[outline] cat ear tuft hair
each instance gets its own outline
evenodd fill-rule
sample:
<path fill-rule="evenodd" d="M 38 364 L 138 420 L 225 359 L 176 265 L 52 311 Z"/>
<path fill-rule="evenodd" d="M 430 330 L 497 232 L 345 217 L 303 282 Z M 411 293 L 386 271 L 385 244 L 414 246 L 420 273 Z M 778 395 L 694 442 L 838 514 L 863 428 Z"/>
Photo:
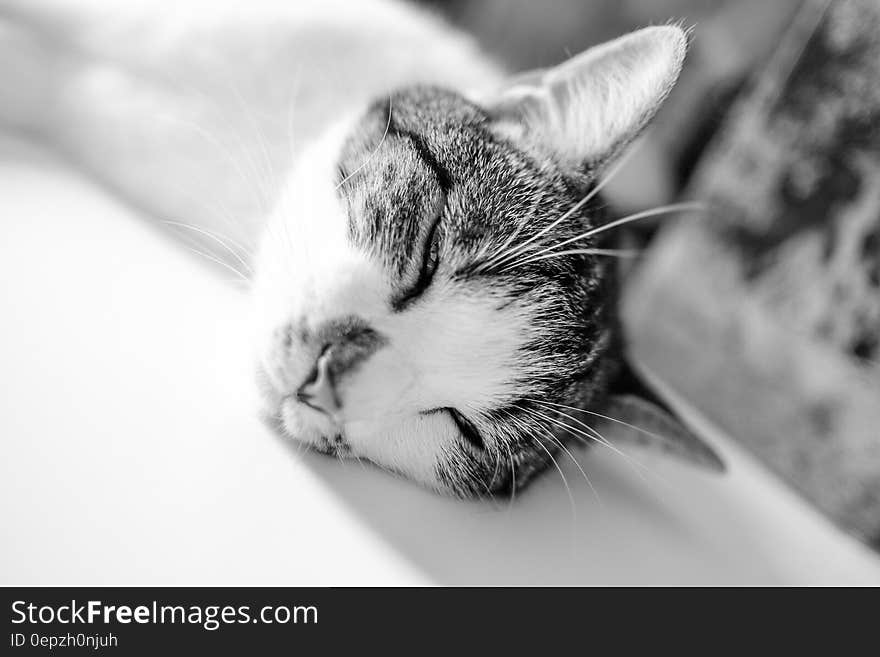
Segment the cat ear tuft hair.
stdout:
<path fill-rule="evenodd" d="M 513 76 L 485 105 L 494 119 L 497 130 L 525 148 L 556 157 L 565 165 L 575 168 L 596 168 L 614 158 L 635 138 L 652 118 L 673 87 L 680 73 L 688 43 L 688 32 L 674 25 L 645 28 L 589 49 L 553 68 L 529 72 Z"/>
<path fill-rule="evenodd" d="M 692 432 L 671 408 L 655 393 L 647 375 L 639 368 L 625 361 L 608 399 L 601 413 L 611 419 L 606 421 L 610 431 L 612 424 L 616 444 L 625 444 L 660 452 L 701 468 L 720 473 L 726 470 L 725 464 L 712 447 Z"/>

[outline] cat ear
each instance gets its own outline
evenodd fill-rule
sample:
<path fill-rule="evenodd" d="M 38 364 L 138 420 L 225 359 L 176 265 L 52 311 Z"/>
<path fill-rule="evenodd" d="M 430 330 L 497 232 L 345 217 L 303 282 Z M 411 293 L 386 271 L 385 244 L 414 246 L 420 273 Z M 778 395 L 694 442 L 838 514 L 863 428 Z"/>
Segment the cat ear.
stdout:
<path fill-rule="evenodd" d="M 615 444 L 629 444 L 663 453 L 711 471 L 725 472 L 725 465 L 714 449 L 692 432 L 678 416 L 653 390 L 643 373 L 636 367 L 626 362 L 611 395 L 601 413 L 611 419 L 607 420 L 608 430 L 613 432 Z"/>
<path fill-rule="evenodd" d="M 687 33 L 679 27 L 670 25 L 646 28 L 590 49 L 553 68 L 516 75 L 491 99 L 484 104 L 494 118 L 499 131 L 524 147 L 553 155 L 572 168 L 596 167 L 610 160 L 637 136 L 654 115 L 672 88 L 680 73 L 688 41 Z"/>

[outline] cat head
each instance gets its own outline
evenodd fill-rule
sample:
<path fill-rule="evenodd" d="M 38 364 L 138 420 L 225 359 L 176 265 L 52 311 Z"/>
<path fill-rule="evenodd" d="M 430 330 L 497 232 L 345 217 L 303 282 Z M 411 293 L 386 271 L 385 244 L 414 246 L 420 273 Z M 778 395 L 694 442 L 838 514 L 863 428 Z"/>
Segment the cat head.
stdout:
<path fill-rule="evenodd" d="M 554 69 L 518 76 L 486 98 L 474 100 L 433 86 L 407 88 L 375 101 L 361 116 L 328 132 L 304 154 L 266 230 L 258 258 L 255 297 L 261 329 L 260 368 L 270 411 L 285 433 L 321 451 L 366 459 L 437 489 L 463 495 L 487 494 L 519 485 L 547 464 L 564 441 L 599 441 L 595 412 L 633 419 L 664 448 L 715 466 L 718 459 L 649 398 L 625 362 L 617 313 L 616 261 L 606 250 L 610 234 L 588 234 L 607 220 L 595 191 L 602 172 L 649 121 L 678 78 L 686 47 L 686 34 L 675 26 L 648 28 L 590 50 Z"/>

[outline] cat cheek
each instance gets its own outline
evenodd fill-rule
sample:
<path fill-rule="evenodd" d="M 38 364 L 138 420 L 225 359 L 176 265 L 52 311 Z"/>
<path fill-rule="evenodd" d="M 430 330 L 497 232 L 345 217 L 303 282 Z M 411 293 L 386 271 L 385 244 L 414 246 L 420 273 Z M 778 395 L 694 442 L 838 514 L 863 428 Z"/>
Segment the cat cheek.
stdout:
<path fill-rule="evenodd" d="M 346 426 L 346 435 L 354 453 L 392 471 L 418 482 L 428 488 L 446 493 L 450 492 L 446 483 L 438 477 L 439 465 L 448 462 L 450 452 L 455 451 L 457 436 L 451 422 L 445 421 L 441 415 L 416 415 L 352 422 Z"/>
<path fill-rule="evenodd" d="M 392 343 L 365 363 L 347 380 L 342 382 L 339 387 L 340 396 L 343 400 L 342 417 L 347 421 L 370 418 L 379 419 L 418 411 L 420 401 L 419 378 L 412 364 L 395 349 Z"/>

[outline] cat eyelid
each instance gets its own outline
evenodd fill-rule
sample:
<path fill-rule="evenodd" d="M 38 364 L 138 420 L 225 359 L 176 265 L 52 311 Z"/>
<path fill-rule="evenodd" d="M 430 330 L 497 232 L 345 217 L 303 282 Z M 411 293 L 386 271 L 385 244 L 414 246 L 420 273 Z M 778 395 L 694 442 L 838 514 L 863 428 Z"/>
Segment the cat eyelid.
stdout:
<path fill-rule="evenodd" d="M 399 312 L 403 310 L 423 295 L 430 286 L 436 272 L 439 267 L 439 241 L 442 237 L 441 230 L 441 222 L 445 207 L 445 202 L 439 204 L 439 208 L 423 241 L 419 263 L 418 275 L 413 285 L 399 298 L 393 302 L 394 309 Z M 433 253 L 436 246 L 437 252 Z"/>
<path fill-rule="evenodd" d="M 439 413 L 445 414 L 455 425 L 462 437 L 470 446 L 479 451 L 485 450 L 486 446 L 485 441 L 474 424 L 465 416 L 455 408 L 451 407 L 441 407 L 420 412 L 423 415 L 431 415 Z"/>

